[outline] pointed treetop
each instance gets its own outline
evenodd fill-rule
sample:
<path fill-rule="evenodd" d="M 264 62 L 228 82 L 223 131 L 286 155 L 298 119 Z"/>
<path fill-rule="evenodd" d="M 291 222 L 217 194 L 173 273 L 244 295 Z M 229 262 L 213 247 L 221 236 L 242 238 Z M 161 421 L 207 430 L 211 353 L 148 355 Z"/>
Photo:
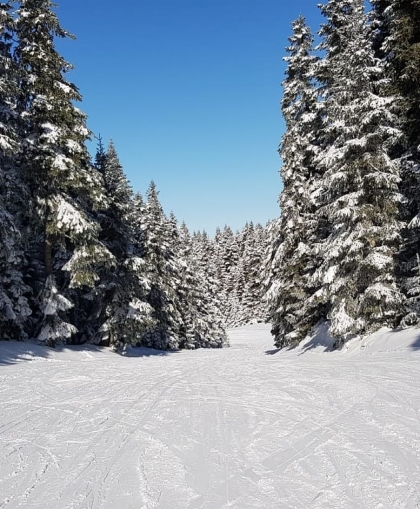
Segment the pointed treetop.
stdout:
<path fill-rule="evenodd" d="M 99 172 L 103 174 L 104 173 L 106 156 L 105 148 L 103 144 L 101 135 L 99 134 L 98 133 L 97 139 L 98 141 L 97 148 L 94 165 L 95 167 Z"/>

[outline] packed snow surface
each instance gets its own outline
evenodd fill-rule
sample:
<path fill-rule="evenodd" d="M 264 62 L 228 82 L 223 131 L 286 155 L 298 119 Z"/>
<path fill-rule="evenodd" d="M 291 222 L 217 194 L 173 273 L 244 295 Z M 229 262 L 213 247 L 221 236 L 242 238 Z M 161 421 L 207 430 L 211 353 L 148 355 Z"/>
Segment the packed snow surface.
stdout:
<path fill-rule="evenodd" d="M 267 325 L 254 325 L 230 331 L 231 348 L 164 354 L 149 350 L 130 350 L 126 358 L 96 347 L 48 349 L 26 343 L 0 342 L 0 509 L 151 509 L 414 508 L 420 507 L 420 329 L 397 332 L 383 330 L 365 340 L 356 340 L 340 352 L 323 353 L 330 344 L 323 331 L 298 349 L 278 352 L 274 349 Z"/>

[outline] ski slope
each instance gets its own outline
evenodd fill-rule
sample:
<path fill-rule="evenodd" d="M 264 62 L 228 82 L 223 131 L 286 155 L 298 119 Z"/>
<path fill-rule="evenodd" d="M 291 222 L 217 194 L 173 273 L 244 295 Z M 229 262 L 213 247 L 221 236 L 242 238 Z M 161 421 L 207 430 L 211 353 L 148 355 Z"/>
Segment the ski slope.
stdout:
<path fill-rule="evenodd" d="M 48 349 L 26 343 L 0 342 L 0 509 L 160 509 L 409 508 L 420 508 L 420 329 L 397 333 L 384 330 L 363 341 L 354 341 L 344 351 L 323 353 L 330 343 L 322 334 L 295 350 L 276 352 L 267 325 L 254 325 L 230 331 L 231 349 L 160 354 L 149 350 L 130 350 L 126 358 L 96 347 Z"/>

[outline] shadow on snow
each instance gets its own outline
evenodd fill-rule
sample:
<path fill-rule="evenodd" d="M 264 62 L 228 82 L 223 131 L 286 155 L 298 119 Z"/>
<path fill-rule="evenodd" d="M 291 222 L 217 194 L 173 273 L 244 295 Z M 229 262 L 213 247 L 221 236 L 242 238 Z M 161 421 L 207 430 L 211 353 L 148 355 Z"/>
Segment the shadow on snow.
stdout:
<path fill-rule="evenodd" d="M 26 361 L 31 361 L 37 358 L 49 358 L 50 356 L 46 347 L 44 351 L 40 351 L 42 347 L 36 345 L 32 345 L 28 343 L 23 343 L 12 341 L 0 341 L 0 366 L 16 364 L 16 363 Z"/>
<path fill-rule="evenodd" d="M 111 352 L 109 348 L 90 344 L 78 345 L 58 345 L 54 348 L 49 347 L 30 341 L 0 341 L 0 366 L 10 365 L 22 362 L 26 362 L 38 360 L 52 361 L 53 360 L 60 360 L 61 354 L 76 354 L 80 353 L 87 354 L 93 354 L 107 352 L 111 354 L 132 358 L 162 356 L 179 353 L 175 350 L 162 351 L 144 347 L 129 347 L 123 352 Z"/>
<path fill-rule="evenodd" d="M 102 347 L 88 344 L 84 345 L 58 345 L 54 348 L 39 344 L 35 341 L 7 341 L 0 341 L 0 366 L 11 365 L 23 362 L 27 362 L 39 360 L 45 360 L 49 361 L 56 360 L 60 360 L 60 356 L 65 353 L 71 352 L 76 353 L 97 353 L 106 350 Z"/>
<path fill-rule="evenodd" d="M 411 348 L 414 350 L 419 350 L 420 348 L 420 334 L 419 337 L 412 343 Z"/>
<path fill-rule="evenodd" d="M 274 349 L 273 349 L 265 351 L 265 354 L 268 355 L 274 355 L 282 350 L 280 349 L 282 348 L 276 348 Z"/>

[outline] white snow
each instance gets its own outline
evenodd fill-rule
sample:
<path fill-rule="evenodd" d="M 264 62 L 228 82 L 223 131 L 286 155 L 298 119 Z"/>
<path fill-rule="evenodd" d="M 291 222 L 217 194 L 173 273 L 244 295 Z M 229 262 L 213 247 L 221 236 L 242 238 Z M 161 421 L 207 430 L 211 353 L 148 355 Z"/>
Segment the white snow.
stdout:
<path fill-rule="evenodd" d="M 49 349 L 28 343 L 0 342 L 0 509 L 196 509 L 371 508 L 412 509 L 420 507 L 420 328 L 397 332 L 384 329 L 366 339 L 352 341 L 342 351 L 325 353 L 332 345 L 322 328 L 315 337 L 293 350 L 279 352 L 273 348 L 268 325 L 254 325 L 230 331 L 231 348 L 165 353 L 144 349 L 128 349 L 137 357 L 121 357 L 107 349 L 80 347 Z"/>
<path fill-rule="evenodd" d="M 73 233 L 85 233 L 92 230 L 92 226 L 91 222 L 87 220 L 83 213 L 61 196 L 56 196 L 54 199 L 56 210 L 57 218 L 56 220 L 58 229 L 62 229 L 67 232 L 73 230 Z M 67 264 L 76 263 L 75 258 L 80 257 L 86 256 L 86 255 L 84 250 L 79 250 L 76 257 L 76 251 L 72 258 L 73 262 L 69 262 Z"/>

